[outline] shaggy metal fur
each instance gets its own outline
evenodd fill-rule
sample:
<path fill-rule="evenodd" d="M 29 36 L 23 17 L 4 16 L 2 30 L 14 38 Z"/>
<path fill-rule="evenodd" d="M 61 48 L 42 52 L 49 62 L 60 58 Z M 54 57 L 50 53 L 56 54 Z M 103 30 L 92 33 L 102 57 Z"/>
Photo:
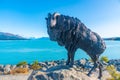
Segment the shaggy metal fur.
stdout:
<path fill-rule="evenodd" d="M 66 65 L 71 65 L 71 67 L 74 63 L 74 56 L 77 49 L 79 48 L 83 50 L 90 56 L 94 63 L 94 67 L 89 71 L 88 75 L 90 75 L 93 70 L 97 67 L 99 67 L 99 78 L 101 78 L 102 74 L 102 65 L 99 60 L 99 56 L 103 53 L 106 48 L 105 42 L 103 40 L 97 33 L 93 32 L 84 25 L 79 19 L 63 15 L 59 14 L 60 13 L 56 13 L 50 14 L 49 12 L 47 19 L 46 17 L 47 27 L 47 31 L 49 35 L 50 39 L 50 40 L 55 41 L 57 41 L 60 46 L 65 46 L 66 50 L 67 48 L 68 54 L 68 59 L 66 63 Z"/>

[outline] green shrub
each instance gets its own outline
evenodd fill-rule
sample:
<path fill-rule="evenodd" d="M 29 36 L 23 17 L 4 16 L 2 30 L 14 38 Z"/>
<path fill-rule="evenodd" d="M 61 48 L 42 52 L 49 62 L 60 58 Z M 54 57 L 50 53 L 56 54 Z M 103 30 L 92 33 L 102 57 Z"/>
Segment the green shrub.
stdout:
<path fill-rule="evenodd" d="M 23 73 L 28 73 L 29 71 L 29 69 L 27 68 L 17 68 L 12 70 L 11 69 L 10 74 Z"/>
<path fill-rule="evenodd" d="M 112 78 L 108 80 L 120 80 L 120 73 L 116 71 L 116 69 L 114 65 L 110 65 L 106 67 L 106 69 L 112 77 Z"/>
<path fill-rule="evenodd" d="M 114 65 L 110 65 L 106 67 L 106 70 L 109 71 L 116 71 L 116 69 Z"/>
<path fill-rule="evenodd" d="M 116 72 L 118 71 L 113 71 L 113 73 L 111 74 L 114 79 L 116 80 L 120 80 L 120 73 Z"/>
<path fill-rule="evenodd" d="M 39 64 L 37 60 L 36 61 L 35 60 L 31 66 L 31 69 L 36 70 L 40 69 L 41 68 L 42 68 Z"/>
<path fill-rule="evenodd" d="M 113 77 L 112 78 L 108 78 L 105 80 L 115 80 Z"/>
<path fill-rule="evenodd" d="M 104 56 L 102 56 L 100 60 L 106 62 L 107 63 L 109 61 L 108 57 Z"/>
<path fill-rule="evenodd" d="M 23 62 L 20 62 L 16 65 L 18 66 L 22 66 L 27 65 L 27 62 L 25 61 L 21 61 Z"/>

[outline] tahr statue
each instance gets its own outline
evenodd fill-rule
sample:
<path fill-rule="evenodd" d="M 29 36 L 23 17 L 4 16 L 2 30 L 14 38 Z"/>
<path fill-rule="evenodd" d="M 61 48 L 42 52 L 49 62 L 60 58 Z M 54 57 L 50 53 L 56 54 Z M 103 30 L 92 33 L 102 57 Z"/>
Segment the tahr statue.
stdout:
<path fill-rule="evenodd" d="M 71 67 L 74 63 L 74 56 L 77 49 L 79 48 L 83 50 L 89 55 L 92 60 L 93 60 L 94 64 L 93 68 L 89 71 L 88 75 L 89 77 L 93 70 L 95 70 L 98 66 L 99 70 L 99 77 L 97 78 L 101 78 L 102 76 L 102 65 L 100 61 L 99 60 L 99 56 L 103 53 L 106 48 L 105 42 L 103 40 L 98 34 L 94 32 L 89 29 L 77 18 L 71 17 L 70 17 L 56 12 L 52 14 L 48 13 L 48 17 L 46 19 L 47 27 L 47 31 L 50 38 L 50 40 L 55 41 L 57 41 L 60 46 L 65 46 L 66 50 L 67 48 L 68 54 L 67 53 L 68 58 L 66 64 L 67 65 L 71 65 Z"/>

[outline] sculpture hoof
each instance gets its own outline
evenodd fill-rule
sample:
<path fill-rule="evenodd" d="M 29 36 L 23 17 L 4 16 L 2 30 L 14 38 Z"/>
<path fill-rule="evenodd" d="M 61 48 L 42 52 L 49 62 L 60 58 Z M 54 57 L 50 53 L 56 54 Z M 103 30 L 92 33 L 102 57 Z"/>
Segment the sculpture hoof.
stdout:
<path fill-rule="evenodd" d="M 90 74 L 89 73 L 86 75 L 90 77 Z"/>
<path fill-rule="evenodd" d="M 101 76 L 99 76 L 98 79 L 101 80 Z"/>
<path fill-rule="evenodd" d="M 66 62 L 66 65 L 69 65 L 69 62 Z"/>
<path fill-rule="evenodd" d="M 69 67 L 73 67 L 74 66 L 70 64 Z"/>
<path fill-rule="evenodd" d="M 74 63 L 70 63 L 69 66 L 69 67 L 73 67 Z"/>

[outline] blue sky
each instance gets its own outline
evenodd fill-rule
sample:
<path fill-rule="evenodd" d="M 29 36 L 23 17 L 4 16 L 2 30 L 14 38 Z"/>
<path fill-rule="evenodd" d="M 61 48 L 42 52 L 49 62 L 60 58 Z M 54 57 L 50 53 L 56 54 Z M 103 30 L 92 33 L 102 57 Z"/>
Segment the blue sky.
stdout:
<path fill-rule="evenodd" d="M 21 36 L 28 37 L 39 37 L 48 36 L 47 33 L 45 17 L 47 16 L 47 13 L 51 12 L 51 13 L 55 12 L 59 12 L 62 14 L 68 15 L 70 16 L 77 17 L 89 28 L 93 31 L 98 33 L 103 37 L 109 37 L 120 36 L 120 0 L 42 0 L 44 1 L 40 0 L 0 0 L 0 32 L 8 32 L 21 35 Z"/>

